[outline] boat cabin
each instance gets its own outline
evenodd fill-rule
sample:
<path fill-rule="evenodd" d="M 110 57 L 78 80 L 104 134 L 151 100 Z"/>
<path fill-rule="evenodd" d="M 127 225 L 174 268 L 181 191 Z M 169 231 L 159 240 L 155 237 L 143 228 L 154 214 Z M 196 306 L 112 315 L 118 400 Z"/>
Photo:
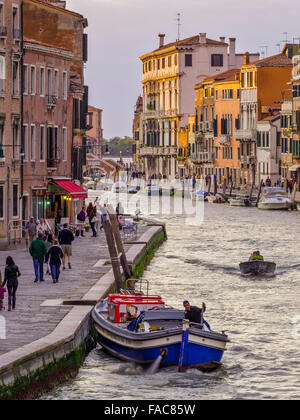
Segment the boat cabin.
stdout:
<path fill-rule="evenodd" d="M 113 294 L 108 295 L 108 320 L 114 323 L 125 323 L 131 321 L 140 315 L 141 311 L 146 311 L 146 310 L 163 308 L 165 307 L 165 303 L 160 296 L 156 295 L 151 296 L 139 295 L 131 295 Z"/>

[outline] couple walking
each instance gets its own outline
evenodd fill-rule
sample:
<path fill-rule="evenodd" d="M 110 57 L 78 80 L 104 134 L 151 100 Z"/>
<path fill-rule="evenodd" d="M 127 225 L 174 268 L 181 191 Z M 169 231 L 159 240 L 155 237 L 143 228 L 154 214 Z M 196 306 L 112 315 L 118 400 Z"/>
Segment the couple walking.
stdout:
<path fill-rule="evenodd" d="M 29 251 L 33 259 L 33 262 L 35 274 L 35 283 L 44 281 L 44 262 L 49 263 L 53 283 L 57 283 L 59 279 L 60 273 L 61 263 L 63 263 L 63 269 L 65 269 L 65 258 L 68 257 L 68 266 L 71 270 L 72 248 L 72 242 L 74 239 L 74 235 L 68 228 L 68 224 L 66 223 L 63 230 L 59 234 L 58 239 L 55 239 L 53 244 L 48 251 L 43 238 L 43 234 L 39 233 L 37 239 L 32 242 Z"/>

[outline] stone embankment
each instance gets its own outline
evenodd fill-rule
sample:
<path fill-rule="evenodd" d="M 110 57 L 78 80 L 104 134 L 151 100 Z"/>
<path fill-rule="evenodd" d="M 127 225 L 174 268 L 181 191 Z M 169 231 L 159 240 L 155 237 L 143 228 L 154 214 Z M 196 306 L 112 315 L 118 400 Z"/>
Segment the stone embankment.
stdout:
<path fill-rule="evenodd" d="M 0 263 L 3 268 L 5 259 L 9 253 L 19 266 L 21 273 L 17 295 L 17 309 L 11 312 L 3 311 L 0 315 L 0 379 L 0 399 L 13 399 L 34 398 L 76 375 L 86 354 L 95 344 L 90 314 L 94 305 L 114 289 L 115 284 L 104 233 L 93 239 L 88 232 L 84 238 L 76 238 L 73 247 L 73 256 L 72 269 L 63 270 L 58 284 L 53 284 L 49 276 L 45 276 L 46 281 L 42 283 L 33 283 L 34 278 L 32 261 L 27 250 L 0 252 Z M 132 266 L 134 276 L 140 276 L 160 245 L 167 238 L 164 225 L 150 220 L 140 221 L 136 238 L 124 240 L 124 245 L 128 261 Z"/>

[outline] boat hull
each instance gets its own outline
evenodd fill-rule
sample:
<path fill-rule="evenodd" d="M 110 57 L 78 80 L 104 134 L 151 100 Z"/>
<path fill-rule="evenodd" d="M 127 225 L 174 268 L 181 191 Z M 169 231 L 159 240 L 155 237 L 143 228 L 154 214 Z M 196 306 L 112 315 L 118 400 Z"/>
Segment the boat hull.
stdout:
<path fill-rule="evenodd" d="M 254 260 L 256 261 L 251 261 L 240 263 L 240 270 L 242 274 L 247 275 L 274 275 L 276 267 L 276 264 L 272 262 L 261 261 L 259 260 Z"/>
<path fill-rule="evenodd" d="M 98 315 L 93 312 L 94 325 L 98 335 L 98 342 L 104 349 L 112 355 L 122 360 L 133 362 L 140 364 L 152 364 L 160 355 L 162 350 L 166 350 L 162 359 L 161 365 L 178 365 L 179 361 L 182 338 L 182 330 L 179 329 L 175 332 L 163 332 L 138 335 L 124 330 L 119 334 L 116 328 L 111 328 L 108 322 Z M 188 345 L 185 351 L 183 363 L 184 368 L 199 367 L 204 366 L 213 362 L 217 367 L 222 358 L 228 340 L 224 335 L 206 332 L 201 335 L 192 333 L 192 328 L 189 333 Z"/>
<path fill-rule="evenodd" d="M 261 210 L 287 210 L 291 208 L 292 207 L 292 203 L 291 202 L 273 203 L 263 202 L 259 202 L 258 204 L 258 208 Z"/>

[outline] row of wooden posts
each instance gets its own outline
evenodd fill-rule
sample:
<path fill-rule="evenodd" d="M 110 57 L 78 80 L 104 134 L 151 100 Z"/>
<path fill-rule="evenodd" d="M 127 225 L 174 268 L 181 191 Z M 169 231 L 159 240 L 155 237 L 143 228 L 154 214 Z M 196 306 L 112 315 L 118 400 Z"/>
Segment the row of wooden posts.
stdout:
<path fill-rule="evenodd" d="M 119 223 L 115 212 L 112 206 L 108 206 L 108 218 L 104 221 L 103 226 L 105 233 L 108 247 L 113 270 L 114 275 L 115 279 L 115 283 L 118 291 L 123 288 L 123 276 L 127 280 L 131 278 L 132 274 L 131 268 L 129 266 L 126 255 L 119 227 Z M 123 271 L 122 275 L 120 267 L 120 261 Z"/>

